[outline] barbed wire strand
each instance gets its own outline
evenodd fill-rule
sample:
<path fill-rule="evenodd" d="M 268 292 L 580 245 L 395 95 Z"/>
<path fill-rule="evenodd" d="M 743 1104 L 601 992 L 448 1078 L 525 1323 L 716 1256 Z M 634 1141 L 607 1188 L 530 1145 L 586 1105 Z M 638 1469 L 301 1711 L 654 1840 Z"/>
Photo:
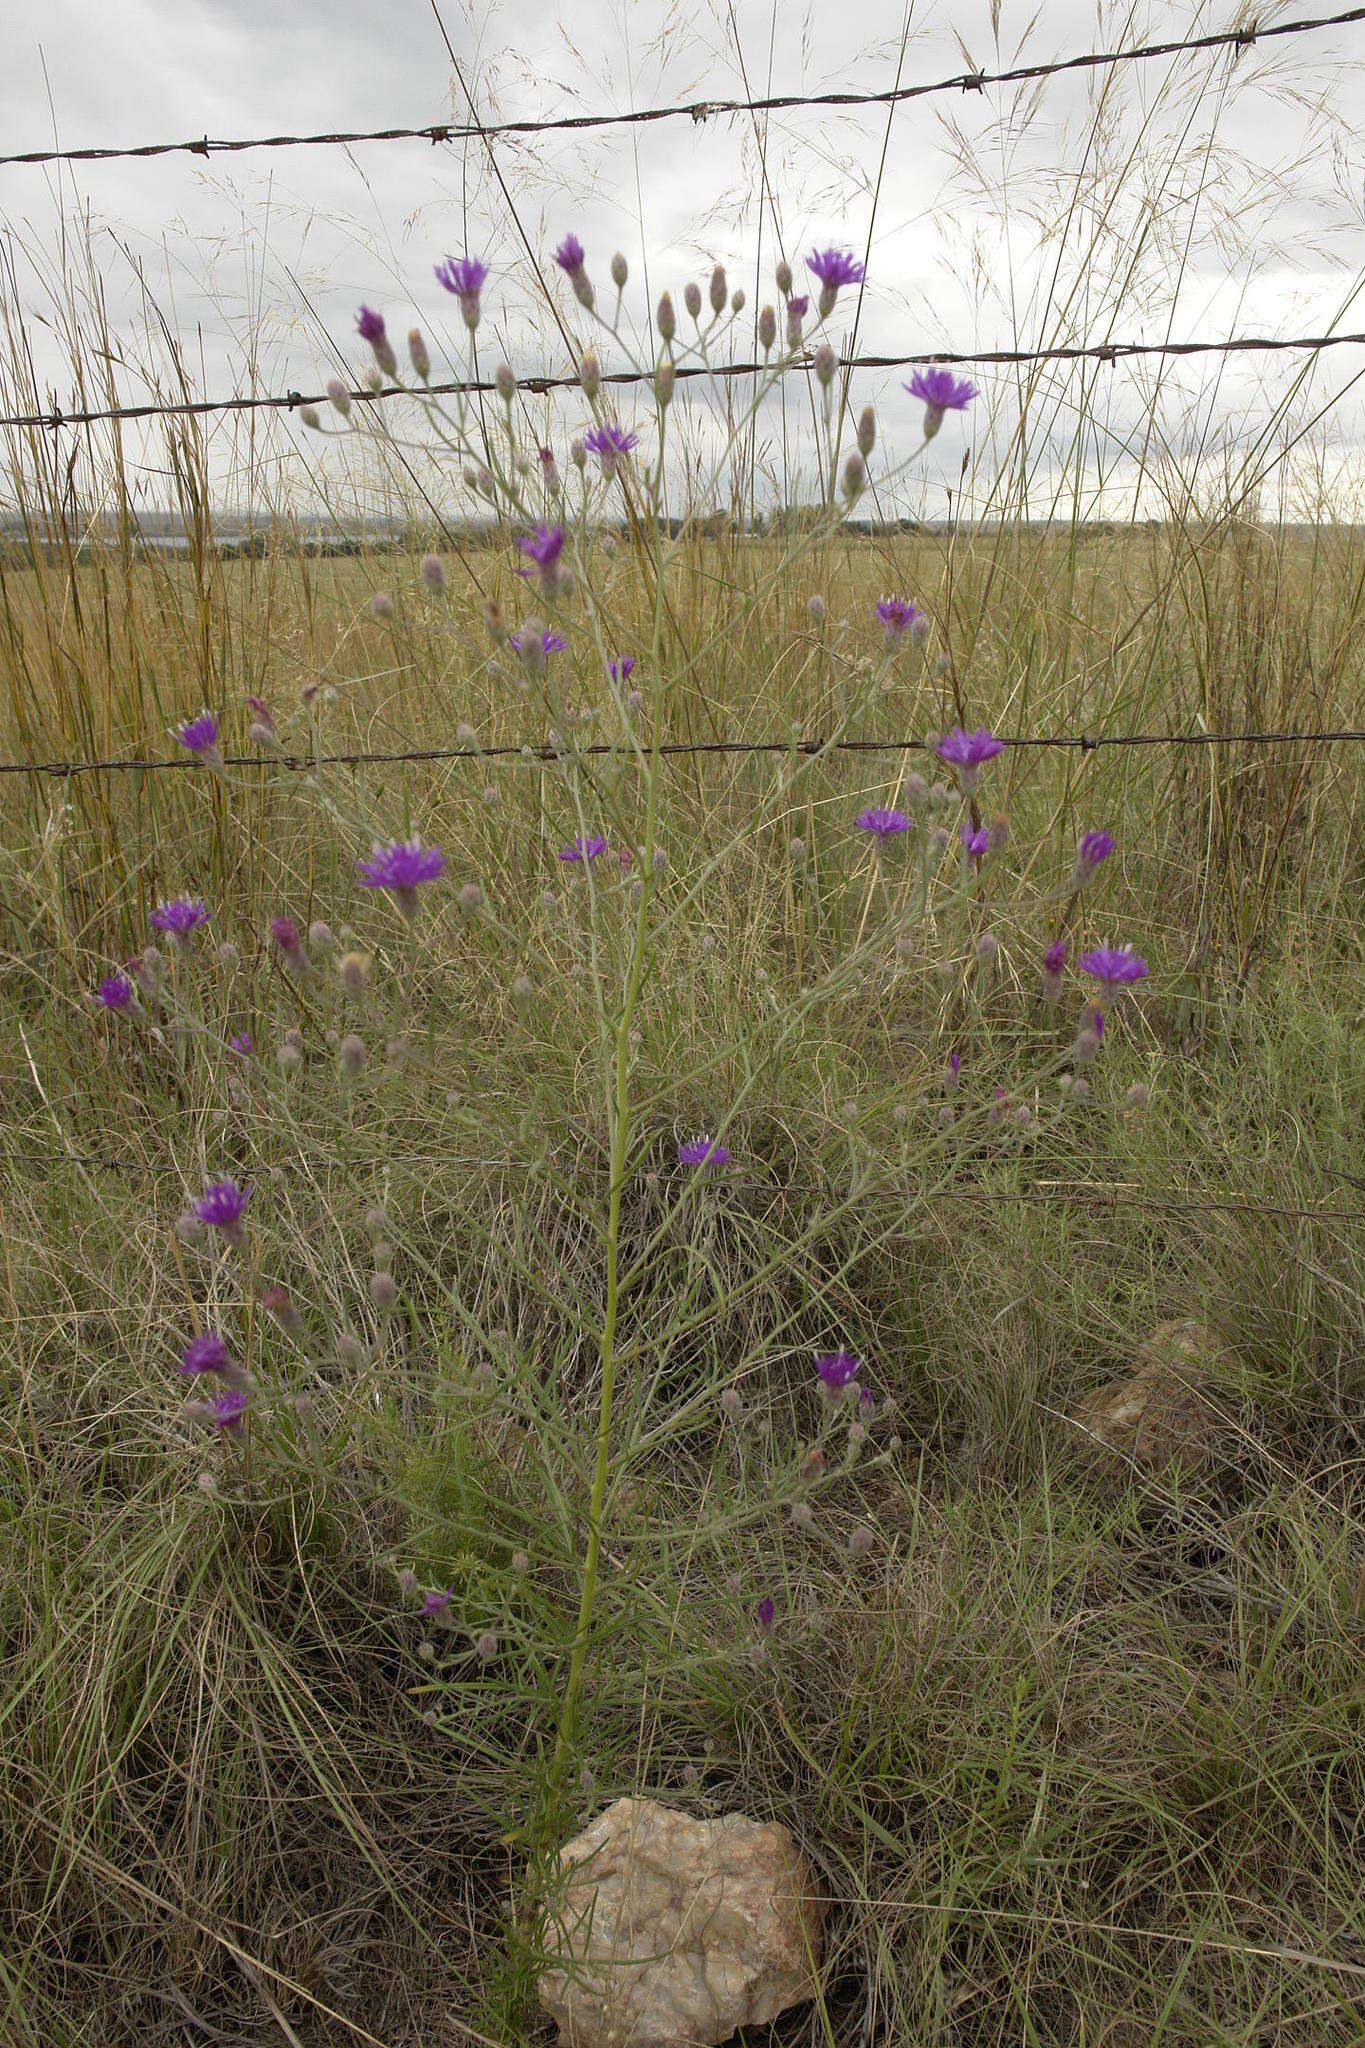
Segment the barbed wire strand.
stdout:
<path fill-rule="evenodd" d="M 1062 1203 L 1100 1208 L 1135 1208 L 1156 1213 L 1252 1214 L 1286 1220 L 1365 1223 L 1365 1209 L 1343 1209 L 1269 1202 L 1247 1195 L 1197 1197 L 1112 1187 L 1089 1179 L 1003 1190 L 982 1187 L 921 1190 L 890 1185 L 904 1194 L 907 1202 L 938 1203 Z M 16 1151 L 0 1154 L 0 1163 L 44 1167 L 96 1167 L 154 1177 L 166 1174 L 189 1186 L 195 1179 L 174 1161 L 156 1162 L 97 1153 L 42 1153 Z M 777 1195 L 795 1192 L 830 1193 L 835 1185 L 828 1177 L 805 1176 L 787 1180 L 764 1180 L 720 1173 L 706 1176 L 707 1187 Z M 509 1156 L 427 1154 L 408 1157 L 407 1164 L 537 1173 L 549 1170 L 547 1163 Z M 260 1176 L 269 1180 L 282 1168 L 263 1168 Z"/>
<path fill-rule="evenodd" d="M 1289 337 L 1247 336 L 1205 341 L 1121 342 L 1052 345 L 1038 348 L 961 351 L 944 350 L 889 354 L 863 352 L 845 359 L 839 366 L 843 372 L 886 370 L 923 366 L 1009 367 L 1048 362 L 1096 361 L 1112 366 L 1129 359 L 1152 357 L 1173 358 L 1296 351 L 1318 352 L 1335 347 L 1365 345 L 1365 330 Z M 0 429 L 47 431 L 105 423 L 325 407 L 332 403 L 331 393 L 291 391 L 283 394 L 233 394 L 226 397 L 155 402 L 67 411 L 55 405 L 49 412 L 0 415 Z M 345 395 L 353 404 L 373 404 L 392 397 L 428 398 L 496 393 L 497 383 L 486 379 L 451 379 L 412 386 L 396 383 L 348 387 Z M 675 381 L 785 375 L 810 371 L 814 357 L 808 350 L 787 360 L 675 365 Z M 554 390 L 579 388 L 579 373 L 532 373 L 517 379 L 520 392 L 539 396 Z M 599 384 L 618 387 L 654 383 L 653 371 L 599 372 Z"/>
<path fill-rule="evenodd" d="M 1193 37 L 1091 52 L 998 70 L 962 71 L 937 80 L 879 90 L 767 95 L 759 98 L 698 100 L 625 111 L 524 118 L 475 124 L 446 123 L 235 138 L 201 138 L 134 145 L 108 145 L 23 151 L 0 155 L 0 167 L 122 160 L 144 160 L 184 153 L 202 158 L 261 150 L 420 140 L 439 145 L 513 137 L 649 125 L 670 119 L 689 118 L 695 123 L 730 116 L 826 108 L 883 107 L 947 92 L 982 92 L 987 86 L 1029 83 L 1068 73 L 1110 69 L 1129 63 L 1229 49 L 1241 52 L 1265 41 L 1365 22 L 1365 6 L 1356 6 L 1335 13 L 1258 26 L 1254 24 Z"/>
<path fill-rule="evenodd" d="M 636 758 L 636 749 L 613 742 L 595 742 L 584 746 L 522 745 L 432 747 L 384 750 L 355 749 L 309 756 L 262 750 L 259 754 L 222 756 L 216 765 L 225 769 L 276 767 L 296 772 L 318 768 L 480 761 L 514 761 L 533 765 L 587 758 Z M 1169 733 L 1015 735 L 1001 739 L 1002 747 L 1018 750 L 1079 750 L 1082 754 L 1117 748 L 1319 745 L 1365 742 L 1365 727 L 1316 730 L 1183 732 Z M 654 748 L 642 741 L 639 751 L 648 757 L 747 756 L 790 754 L 812 759 L 835 754 L 871 755 L 934 751 L 927 737 L 909 735 L 825 740 L 804 736 L 766 740 L 665 741 Z M 63 780 L 96 773 L 210 772 L 196 755 L 0 761 L 0 776 L 32 775 Z"/>

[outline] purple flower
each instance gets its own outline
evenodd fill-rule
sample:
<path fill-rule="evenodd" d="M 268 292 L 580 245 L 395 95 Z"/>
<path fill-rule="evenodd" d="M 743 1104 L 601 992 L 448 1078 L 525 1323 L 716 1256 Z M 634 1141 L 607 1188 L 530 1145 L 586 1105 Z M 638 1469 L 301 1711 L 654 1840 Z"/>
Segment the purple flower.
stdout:
<path fill-rule="evenodd" d="M 259 696 L 248 694 L 245 700 L 253 725 L 258 726 L 267 733 L 273 733 L 275 729 L 275 719 L 266 701 Z"/>
<path fill-rule="evenodd" d="M 444 262 L 434 266 L 434 275 L 443 288 L 462 302 L 470 301 L 477 302 L 490 273 L 488 266 L 478 259 L 467 256 L 456 258 L 448 255 Z"/>
<path fill-rule="evenodd" d="M 956 1050 L 949 1055 L 948 1072 L 945 1083 L 950 1090 L 958 1086 L 960 1071 L 960 1056 Z"/>
<path fill-rule="evenodd" d="M 186 898 L 170 900 L 159 905 L 151 912 L 149 920 L 153 927 L 181 941 L 187 940 L 194 930 L 208 922 L 210 913 L 202 901 Z"/>
<path fill-rule="evenodd" d="M 443 1591 L 432 1591 L 427 1594 L 420 1609 L 420 1615 L 427 1617 L 443 1614 L 449 1606 L 452 1598 L 452 1590 L 448 1589 Z"/>
<path fill-rule="evenodd" d="M 627 681 L 637 666 L 636 658 L 628 655 L 611 658 L 607 661 L 607 670 L 612 679 L 619 684 Z"/>
<path fill-rule="evenodd" d="M 544 656 L 565 650 L 568 644 L 564 637 L 552 629 L 543 629 L 540 639 L 540 650 Z M 509 643 L 516 652 L 521 653 L 523 649 L 524 632 L 509 634 Z"/>
<path fill-rule="evenodd" d="M 117 973 L 103 978 L 98 987 L 98 999 L 104 1008 L 124 1014 L 135 1007 L 136 997 L 133 981 L 125 975 Z"/>
<path fill-rule="evenodd" d="M 216 715 L 206 711 L 194 720 L 188 721 L 177 730 L 176 738 L 191 754 L 201 758 L 216 754 L 219 730 Z"/>
<path fill-rule="evenodd" d="M 833 1391 L 840 1391 L 855 1380 L 861 1368 L 861 1361 L 846 1349 L 840 1348 L 834 1352 L 826 1354 L 818 1354 L 815 1359 L 816 1370 L 824 1387 Z"/>
<path fill-rule="evenodd" d="M 876 1406 L 876 1397 L 868 1386 L 860 1386 L 859 1395 L 859 1407 L 864 1414 L 868 1414 Z"/>
<path fill-rule="evenodd" d="M 865 275 L 864 265 L 849 252 L 832 247 L 826 250 L 814 252 L 807 260 L 807 267 L 821 284 L 821 312 L 826 313 L 833 308 L 839 289 L 845 286 L 862 282 Z"/>
<path fill-rule="evenodd" d="M 1049 977 L 1060 977 L 1065 967 L 1068 949 L 1066 939 L 1058 939 L 1049 945 L 1044 954 L 1044 972 Z"/>
<path fill-rule="evenodd" d="M 534 568 L 519 568 L 516 573 L 524 577 L 538 572 L 542 580 L 552 588 L 556 580 L 556 572 L 565 542 L 565 534 L 562 525 L 538 527 L 532 535 L 518 537 L 516 544 L 519 550 L 528 557 Z"/>
<path fill-rule="evenodd" d="M 1003 750 L 1004 742 L 997 739 L 984 726 L 969 734 L 960 727 L 955 727 L 949 732 L 941 736 L 936 748 L 938 757 L 970 772 L 977 770 L 981 764 Z"/>
<path fill-rule="evenodd" d="M 357 323 L 357 329 L 362 339 L 373 347 L 377 347 L 386 340 L 386 328 L 383 315 L 363 304 L 360 308 Z"/>
<path fill-rule="evenodd" d="M 1125 985 L 1133 984 L 1147 977 L 1149 969 L 1144 959 L 1134 953 L 1131 947 L 1096 949 L 1082 956 L 1079 964 L 1083 972 L 1102 983 L 1107 994 L 1111 994 Z"/>
<path fill-rule="evenodd" d="M 771 1632 L 775 1621 L 775 1605 L 771 1596 L 764 1596 L 757 1605 L 756 1616 L 760 1631 L 765 1635 Z"/>
<path fill-rule="evenodd" d="M 855 822 L 858 828 L 875 836 L 879 842 L 912 829 L 912 821 L 906 813 L 898 809 L 872 805 L 859 813 Z"/>
<path fill-rule="evenodd" d="M 243 1237 L 242 1218 L 250 1198 L 251 1190 L 240 1187 L 231 1177 L 207 1184 L 203 1195 L 193 1205 L 193 1212 L 200 1222 L 219 1231 L 232 1242 L 239 1243 Z"/>
<path fill-rule="evenodd" d="M 802 320 L 805 316 L 809 308 L 809 296 L 793 296 L 787 300 L 787 311 L 789 319 Z"/>
<path fill-rule="evenodd" d="M 275 916 L 268 921 L 271 939 L 284 957 L 291 962 L 302 958 L 303 952 L 302 940 L 296 924 L 286 916 Z"/>
<path fill-rule="evenodd" d="M 883 624 L 888 645 L 894 645 L 920 619 L 926 616 L 920 608 L 910 600 L 897 597 L 882 597 L 875 606 L 875 615 Z"/>
<path fill-rule="evenodd" d="M 1078 887 L 1083 885 L 1114 850 L 1115 841 L 1106 830 L 1094 830 L 1086 833 L 1079 842 L 1073 876 L 1073 884 Z"/>
<path fill-rule="evenodd" d="M 239 1032 L 232 1035 L 228 1040 L 229 1048 L 235 1053 L 242 1057 L 249 1057 L 253 1050 L 252 1040 L 246 1032 Z"/>
<path fill-rule="evenodd" d="M 694 1167 L 723 1166 L 729 1163 L 732 1155 L 725 1146 L 703 1137 L 681 1143 L 678 1149 L 678 1160 L 681 1165 Z"/>
<path fill-rule="evenodd" d="M 415 834 L 411 840 L 377 847 L 369 861 L 357 861 L 357 870 L 363 886 L 390 891 L 403 911 L 410 913 L 416 908 L 418 886 L 441 877 L 446 871 L 446 859 L 440 847 L 424 847 Z"/>
<path fill-rule="evenodd" d="M 178 1371 L 185 1376 L 222 1373 L 231 1365 L 231 1355 L 223 1337 L 212 1331 L 206 1331 L 191 1340 L 184 1352 Z"/>
<path fill-rule="evenodd" d="M 938 365 L 917 370 L 909 383 L 903 387 L 910 395 L 925 404 L 923 429 L 927 441 L 938 432 L 947 410 L 964 411 L 978 394 L 975 385 L 968 379 L 959 379 L 949 370 Z"/>
<path fill-rule="evenodd" d="M 241 1430 L 243 1418 L 249 1406 L 249 1396 L 244 1390 L 228 1388 L 206 1404 L 206 1418 L 218 1429 L 236 1434 Z"/>
<path fill-rule="evenodd" d="M 558 857 L 560 861 L 571 864 L 590 863 L 608 850 L 608 843 L 605 837 L 598 835 L 580 835 L 568 846 L 560 850 Z"/>
<path fill-rule="evenodd" d="M 969 857 L 982 857 L 990 850 L 990 831 L 986 828 L 973 829 L 965 822 L 960 829 L 960 840 Z"/>
<path fill-rule="evenodd" d="M 638 435 L 613 423 L 595 427 L 584 436 L 584 445 L 587 450 L 598 455 L 604 474 L 612 475 L 620 458 L 629 453 L 638 443 Z"/>
<path fill-rule="evenodd" d="M 568 232 L 554 255 L 554 261 L 567 275 L 572 276 L 583 268 L 585 261 L 585 250 L 575 234 Z"/>

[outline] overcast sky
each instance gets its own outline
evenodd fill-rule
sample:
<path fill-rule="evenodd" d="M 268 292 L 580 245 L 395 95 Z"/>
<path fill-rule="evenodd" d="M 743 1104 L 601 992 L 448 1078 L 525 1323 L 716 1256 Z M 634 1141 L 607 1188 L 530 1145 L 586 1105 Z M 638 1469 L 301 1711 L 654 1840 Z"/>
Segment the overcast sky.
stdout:
<path fill-rule="evenodd" d="M 438 351 L 460 331 L 431 273 L 435 256 L 468 248 L 494 263 L 483 367 L 505 352 L 518 370 L 567 366 L 520 238 L 542 258 L 568 227 L 581 234 L 600 288 L 614 248 L 630 259 L 629 318 L 721 259 L 755 306 L 769 296 L 778 237 L 792 256 L 832 239 L 869 255 L 857 346 L 889 351 L 1365 327 L 1365 178 L 1358 110 L 1365 102 L 1365 26 L 1263 43 L 1241 57 L 1187 58 L 856 113 L 819 110 L 598 132 L 497 145 L 497 180 L 482 144 L 437 149 L 419 142 L 0 171 L 17 290 L 41 389 L 68 405 L 74 388 L 52 302 L 60 219 L 88 215 L 95 271 L 118 343 L 120 396 L 146 395 L 137 364 L 167 359 L 159 322 L 176 335 L 194 381 L 209 391 L 315 387 L 339 362 L 364 363 L 352 329 L 359 299 L 382 306 L 397 333 L 420 320 Z M 1229 25 L 1231 7 L 1081 5 L 1077 0 L 915 5 L 873 0 L 817 9 L 784 0 L 583 0 L 502 8 L 440 0 L 445 27 L 483 117 L 559 114 L 725 97 L 906 82 Z M 441 122 L 468 113 L 429 0 L 54 0 L 11 15 L 0 94 L 3 149 Z M 1177 450 L 1214 425 L 1246 443 L 1287 393 L 1294 430 L 1365 369 L 1365 349 L 1341 349 L 1323 358 L 1303 385 L 1298 358 L 1192 365 L 1168 376 L 1155 434 Z M 1147 409 L 1154 369 L 1104 371 L 1086 461 L 1131 475 L 1133 436 L 1151 446 Z M 917 414 L 894 375 L 867 374 L 853 396 L 877 402 L 884 450 L 909 441 Z M 1048 445 L 1063 462 L 1082 389 L 1057 377 L 1033 427 L 1043 477 Z M 981 426 L 1000 456 L 1019 413 L 1013 377 L 987 374 Z M 257 441 L 280 454 L 272 488 L 309 493 L 297 432 L 277 421 Z M 1353 394 L 1317 439 L 1356 481 L 1361 412 Z M 225 495 L 239 487 L 245 430 L 229 420 L 214 428 L 214 470 Z M 924 471 L 927 508 L 939 511 L 963 450 L 944 430 Z M 156 443 L 143 442 L 149 499 L 162 495 Z M 787 434 L 801 453 L 810 412 L 790 402 Z M 544 420 L 551 439 L 574 431 L 573 400 Z M 840 304 L 833 338 L 849 343 L 852 301 Z M 773 446 L 781 426 L 775 404 L 764 415 Z"/>

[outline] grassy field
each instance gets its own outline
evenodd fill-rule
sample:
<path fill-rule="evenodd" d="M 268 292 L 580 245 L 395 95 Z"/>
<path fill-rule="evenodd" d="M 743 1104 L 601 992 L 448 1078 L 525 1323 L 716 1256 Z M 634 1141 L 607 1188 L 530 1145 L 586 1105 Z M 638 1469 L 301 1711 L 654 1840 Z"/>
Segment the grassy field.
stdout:
<path fill-rule="evenodd" d="M 898 538 L 632 539 L 570 521 L 577 586 L 552 612 L 570 646 L 528 677 L 483 619 L 545 610 L 514 577 L 513 527 L 442 553 L 443 589 L 412 553 L 308 560 L 282 524 L 263 560 L 162 563 L 49 523 L 50 547 L 0 561 L 0 751 L 8 759 L 181 753 L 168 729 L 208 705 L 235 765 L 0 782 L 0 1360 L 0 2039 L 24 2045 L 537 2039 L 526 1903 L 557 1839 L 623 1791 L 785 1820 L 815 1860 L 830 1904 L 821 2000 L 780 2023 L 786 2043 L 1313 2044 L 1365 2041 L 1362 1374 L 1365 1363 L 1364 751 L 1356 744 L 1166 744 L 1168 735 L 1361 726 L 1365 557 L 1352 527 L 1260 524 L 1227 514 L 1106 531 L 999 526 Z M 1159 1323 L 1192 1316 L 1209 1332 L 1213 1446 L 1185 1476 L 1098 1452 L 1067 1419 L 1086 1394 L 1122 1379 Z M 923 736 L 959 724 L 1019 737 L 1155 735 L 1157 745 L 1006 749 L 965 795 L 932 754 L 794 751 L 791 736 Z M 186 1403 L 181 1353 L 218 1330 L 253 1383 L 247 1429 L 215 1432 Z M 91 1000 L 99 981 L 148 944 L 156 904 L 199 897 L 210 923 L 150 974 L 132 1016 Z M 447 857 L 411 919 L 355 872 L 373 841 L 419 834 Z M 1078 1045 L 1095 1004 L 1077 956 L 1127 941 L 1151 969 Z M 230 1173 L 252 1192 L 239 1247 L 185 1220 L 207 1183 Z M 811 1355 L 846 1346 L 863 1360 L 864 1408 L 823 1402 Z M 927 607 L 929 640 L 884 652 L 873 600 L 894 590 Z M 498 759 L 329 764 L 326 755 L 478 745 Z M 655 756 L 654 740 L 771 739 L 768 753 Z M 877 853 L 857 814 L 899 802 L 915 824 Z M 1102 827 L 1116 851 L 1074 888 L 1076 840 Z M 723 1171 L 680 1165 L 679 1144 L 704 1133 L 727 1148 Z M 1060 1002 L 1046 1001 L 1041 955 L 1061 935 L 1071 947 Z M 248 696 L 269 706 L 278 742 L 253 745 Z M 558 858 L 583 833 L 609 841 L 596 862 Z M 992 834 L 983 860 L 961 853 L 961 824 Z M 617 686 L 603 656 L 639 657 Z"/>

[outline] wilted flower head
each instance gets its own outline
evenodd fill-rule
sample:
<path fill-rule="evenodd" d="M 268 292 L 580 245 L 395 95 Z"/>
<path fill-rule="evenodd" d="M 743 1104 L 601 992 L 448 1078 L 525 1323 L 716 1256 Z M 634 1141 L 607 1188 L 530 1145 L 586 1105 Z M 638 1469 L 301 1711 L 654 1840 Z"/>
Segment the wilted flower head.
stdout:
<path fill-rule="evenodd" d="M 923 427 L 926 440 L 932 438 L 940 428 L 945 413 L 950 410 L 964 411 L 977 395 L 977 388 L 970 380 L 957 378 L 951 371 L 941 366 L 920 368 L 903 388 L 926 406 Z"/>
<path fill-rule="evenodd" d="M 726 1147 L 704 1136 L 681 1143 L 678 1148 L 679 1165 L 702 1168 L 709 1166 L 721 1167 L 729 1163 L 732 1155 Z"/>
<path fill-rule="evenodd" d="M 584 445 L 587 450 L 598 455 L 604 474 L 612 475 L 620 459 L 631 451 L 638 444 L 638 435 L 611 423 L 595 427 L 584 436 Z"/>
<path fill-rule="evenodd" d="M 908 599 L 885 595 L 875 604 L 875 615 L 883 625 L 885 645 L 889 648 L 897 645 L 905 633 L 924 615 L 919 607 Z"/>
<path fill-rule="evenodd" d="M 851 252 L 832 247 L 826 250 L 814 252 L 807 260 L 807 267 L 821 285 L 820 310 L 822 315 L 827 315 L 836 302 L 838 292 L 842 287 L 863 282 L 865 275 L 864 266 Z"/>
<path fill-rule="evenodd" d="M 245 1414 L 250 1404 L 248 1395 L 243 1389 L 229 1388 L 202 1406 L 204 1419 L 220 1430 L 237 1434 L 241 1431 Z"/>
<path fill-rule="evenodd" d="M 210 1373 L 221 1373 L 231 1365 L 231 1355 L 223 1337 L 212 1331 L 206 1331 L 190 1341 L 184 1352 L 178 1370 L 182 1375 L 192 1376 Z"/>
<path fill-rule="evenodd" d="M 219 728 L 217 718 L 213 713 L 206 711 L 178 728 L 175 735 L 180 744 L 196 757 L 206 759 L 217 755 Z"/>
<path fill-rule="evenodd" d="M 446 859 L 440 847 L 424 847 L 415 834 L 411 840 L 377 847 L 370 859 L 357 861 L 357 871 L 363 886 L 390 892 L 405 912 L 415 910 L 418 886 L 438 878 L 446 872 Z"/>
<path fill-rule="evenodd" d="M 203 1194 L 193 1205 L 193 1212 L 200 1223 L 218 1230 L 231 1242 L 239 1243 L 243 1238 L 242 1219 L 252 1190 L 240 1187 L 230 1176 L 207 1185 Z"/>
<path fill-rule="evenodd" d="M 560 850 L 558 857 L 561 862 L 572 864 L 590 863 L 606 853 L 608 846 L 606 838 L 600 835 L 578 835 L 570 845 Z"/>
<path fill-rule="evenodd" d="M 185 941 L 198 928 L 209 921 L 209 913 L 205 903 L 196 899 L 183 898 L 162 902 L 151 912 L 149 920 L 153 927 L 180 941 Z"/>
<path fill-rule="evenodd" d="M 131 1013 L 137 1006 L 137 996 L 133 982 L 129 977 L 116 972 L 100 981 L 97 993 L 99 1002 L 104 1008 L 121 1013 Z"/>
<path fill-rule="evenodd" d="M 1083 886 L 1114 850 L 1115 842 L 1106 830 L 1094 830 L 1086 833 L 1079 842 L 1073 874 L 1073 886 Z"/>
<path fill-rule="evenodd" d="M 383 316 L 372 308 L 362 304 L 357 321 L 357 329 L 362 339 L 369 344 L 375 356 L 378 367 L 386 375 L 391 377 L 396 374 L 397 365 L 393 350 L 388 338 Z"/>
<path fill-rule="evenodd" d="M 443 263 L 434 266 L 434 275 L 445 290 L 458 298 L 465 323 L 472 330 L 477 326 L 480 315 L 480 294 L 489 274 L 488 267 L 480 261 L 466 256 L 458 259 L 447 257 Z"/>
<path fill-rule="evenodd" d="M 1083 972 L 1101 982 L 1107 993 L 1111 994 L 1126 985 L 1135 983 L 1148 975 L 1148 963 L 1140 956 L 1136 955 L 1131 947 L 1096 949 L 1082 956 L 1079 964 Z"/>
<path fill-rule="evenodd" d="M 833 1391 L 842 1390 L 855 1380 L 861 1368 L 861 1360 L 843 1347 L 831 1353 L 817 1355 L 815 1359 L 816 1370 L 823 1386 Z"/>
<path fill-rule="evenodd" d="M 912 821 L 906 813 L 898 809 L 872 805 L 859 813 L 855 822 L 858 828 L 875 836 L 878 841 L 883 841 L 912 829 Z"/>

